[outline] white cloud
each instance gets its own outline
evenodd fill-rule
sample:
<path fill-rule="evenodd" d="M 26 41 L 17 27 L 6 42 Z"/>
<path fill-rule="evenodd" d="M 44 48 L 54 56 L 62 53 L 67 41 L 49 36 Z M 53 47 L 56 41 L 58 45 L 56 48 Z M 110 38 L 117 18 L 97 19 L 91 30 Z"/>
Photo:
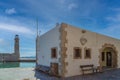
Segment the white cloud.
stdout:
<path fill-rule="evenodd" d="M 6 8 L 5 13 L 10 15 L 12 14 L 15 14 L 16 12 L 15 8 L 9 8 L 11 9 L 7 9 Z"/>
<path fill-rule="evenodd" d="M 120 10 L 119 6 L 118 8 L 111 8 L 111 10 L 116 11 L 120 11 Z"/>
<path fill-rule="evenodd" d="M 6 41 L 2 38 L 0 38 L 0 48 L 2 45 L 2 48 L 10 45 L 10 43 Z"/>
<path fill-rule="evenodd" d="M 4 42 L 4 40 L 0 38 L 0 44 Z"/>
<path fill-rule="evenodd" d="M 107 16 L 106 19 L 108 22 L 108 26 L 103 30 L 103 34 L 104 33 L 116 38 L 120 38 L 120 34 L 119 36 L 120 32 L 120 8 L 111 9 L 114 11 L 114 14 L 110 16 Z"/>
<path fill-rule="evenodd" d="M 120 13 L 117 14 L 112 16 L 107 17 L 106 19 L 111 22 L 113 22 L 111 23 L 115 22 L 119 23 L 120 21 Z"/>
<path fill-rule="evenodd" d="M 23 57 L 32 56 L 36 56 L 35 51 L 29 51 L 31 52 L 28 51 L 26 52 L 21 52 L 21 55 L 19 56 Z"/>
<path fill-rule="evenodd" d="M 68 5 L 68 10 L 73 10 L 71 9 L 77 8 L 77 4 L 73 3 L 72 3 Z"/>
<path fill-rule="evenodd" d="M 21 33 L 26 34 L 34 34 L 34 32 L 28 28 L 24 26 L 16 25 L 4 23 L 0 23 L 0 29 L 3 30 L 7 30 L 8 31 Z"/>
<path fill-rule="evenodd" d="M 35 49 L 33 46 L 33 48 L 27 47 L 22 47 L 21 50 L 32 51 L 36 50 Z"/>
<path fill-rule="evenodd" d="M 101 32 L 99 33 L 110 36 L 114 38 L 120 39 L 120 34 L 119 36 L 120 32 L 120 24 L 115 24 L 117 25 L 113 24 L 115 25 L 110 25 L 106 28 L 98 31 Z"/>
<path fill-rule="evenodd" d="M 108 16 L 106 17 L 106 21 L 107 20 L 111 23 L 109 24 L 116 23 L 114 24 L 119 23 L 120 25 L 120 8 L 112 8 L 113 14 L 114 15 Z"/>
<path fill-rule="evenodd" d="M 117 25 L 111 25 L 103 30 L 108 33 L 113 33 L 114 34 L 119 33 L 120 35 L 120 30 L 119 32 L 120 28 L 120 24 L 115 24 Z"/>

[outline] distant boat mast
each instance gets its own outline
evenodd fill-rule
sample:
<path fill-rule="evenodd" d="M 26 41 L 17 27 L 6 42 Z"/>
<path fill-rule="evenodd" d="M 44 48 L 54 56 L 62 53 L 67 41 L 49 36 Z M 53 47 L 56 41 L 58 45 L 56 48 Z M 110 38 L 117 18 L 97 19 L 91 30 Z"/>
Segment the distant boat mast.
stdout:
<path fill-rule="evenodd" d="M 36 21 L 37 33 L 37 37 L 38 35 L 38 19 L 37 17 Z"/>
<path fill-rule="evenodd" d="M 36 41 L 36 65 L 37 67 L 38 58 L 38 54 L 40 51 L 40 31 L 38 27 L 38 19 L 37 17 L 36 22 L 37 31 L 36 34 L 37 32 Z"/>
<path fill-rule="evenodd" d="M 37 36 L 40 36 L 40 32 L 41 32 L 38 27 L 38 17 L 36 20 L 37 32 Z"/>

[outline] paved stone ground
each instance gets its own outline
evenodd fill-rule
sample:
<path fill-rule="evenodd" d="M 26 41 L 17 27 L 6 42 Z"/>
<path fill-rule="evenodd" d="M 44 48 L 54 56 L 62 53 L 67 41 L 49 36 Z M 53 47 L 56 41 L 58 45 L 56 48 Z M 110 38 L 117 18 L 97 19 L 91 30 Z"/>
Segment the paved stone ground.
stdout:
<path fill-rule="evenodd" d="M 5 69 L 0 69 L 0 80 L 120 80 L 120 69 L 116 69 L 103 72 L 104 73 L 99 73 L 88 75 L 81 76 L 77 76 L 61 79 L 62 78 L 52 77 L 50 76 L 41 72 L 34 71 L 34 68 L 7 68 Z"/>
<path fill-rule="evenodd" d="M 89 75 L 80 76 L 76 76 L 62 79 L 60 78 L 50 77 L 50 76 L 43 73 L 37 72 L 36 73 L 36 77 L 41 80 L 120 80 L 120 69 L 115 69 L 107 71 L 106 71 L 102 73 L 97 73 Z"/>
<path fill-rule="evenodd" d="M 29 80 L 27 79 L 32 80 L 36 80 L 35 76 L 34 78 L 35 72 L 33 68 L 0 68 L 0 80 Z"/>

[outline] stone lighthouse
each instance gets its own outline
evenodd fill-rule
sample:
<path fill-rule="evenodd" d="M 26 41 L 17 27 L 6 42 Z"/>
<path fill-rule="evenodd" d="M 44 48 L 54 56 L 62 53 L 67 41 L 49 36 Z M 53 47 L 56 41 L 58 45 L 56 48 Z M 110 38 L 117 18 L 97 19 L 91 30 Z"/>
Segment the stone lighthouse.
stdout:
<path fill-rule="evenodd" d="M 14 42 L 14 53 L 0 53 L 0 61 L 7 61 L 5 62 L 9 61 L 8 62 L 20 61 L 20 57 L 19 44 L 19 36 L 17 35 L 15 35 Z"/>
<path fill-rule="evenodd" d="M 13 40 L 15 40 L 14 47 L 14 54 L 16 55 L 16 59 L 19 60 L 20 55 L 19 46 L 19 35 L 15 35 L 15 39 Z"/>

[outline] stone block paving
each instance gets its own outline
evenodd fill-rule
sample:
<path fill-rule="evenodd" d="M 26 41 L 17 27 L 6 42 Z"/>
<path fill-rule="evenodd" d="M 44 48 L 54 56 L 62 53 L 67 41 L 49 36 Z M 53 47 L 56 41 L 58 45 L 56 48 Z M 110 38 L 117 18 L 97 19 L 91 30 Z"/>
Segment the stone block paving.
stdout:
<path fill-rule="evenodd" d="M 120 69 L 117 69 L 105 71 L 102 73 L 97 73 L 89 75 L 79 76 L 77 76 L 65 78 L 61 79 L 63 78 L 59 78 L 47 75 L 47 74 L 40 72 L 34 70 L 34 68 L 7 68 L 5 69 L 0 69 L 0 80 L 120 80 Z"/>
<path fill-rule="evenodd" d="M 62 78 L 53 77 L 41 72 L 37 72 L 36 70 L 35 75 L 35 77 L 39 80 L 39 79 L 42 80 L 120 80 L 120 69 L 112 69 L 114 70 L 103 71 L 105 72 L 92 74 L 86 75 L 81 76 L 83 75 L 79 76 L 77 76 L 65 78 L 62 79 Z"/>

